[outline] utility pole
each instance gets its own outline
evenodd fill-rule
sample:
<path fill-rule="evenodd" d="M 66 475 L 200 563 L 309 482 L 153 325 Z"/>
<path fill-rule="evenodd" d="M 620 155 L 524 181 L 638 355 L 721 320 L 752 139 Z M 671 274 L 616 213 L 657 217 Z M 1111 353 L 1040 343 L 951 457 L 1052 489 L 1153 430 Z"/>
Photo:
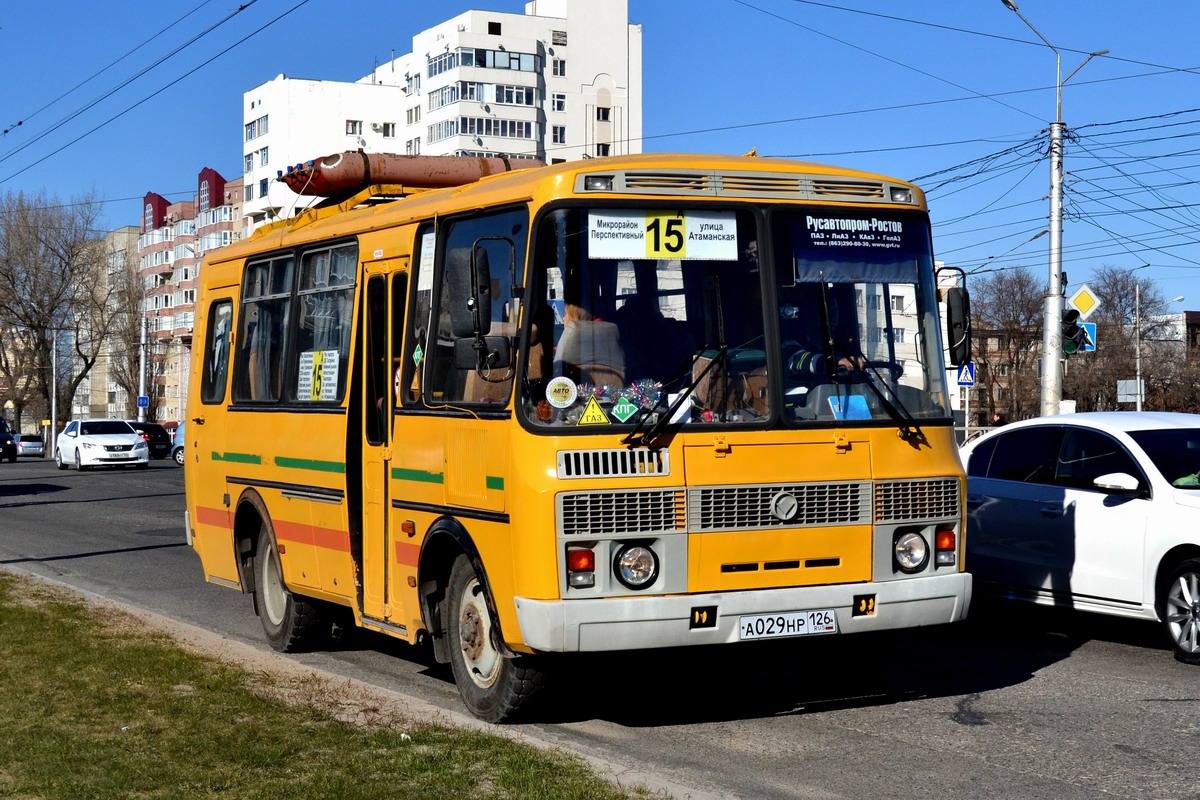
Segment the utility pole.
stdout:
<path fill-rule="evenodd" d="M 1017 15 L 1056 55 L 1056 118 L 1050 125 L 1050 154 L 1049 271 L 1043 321 L 1043 364 L 1041 380 L 1040 415 L 1045 416 L 1058 414 L 1062 395 L 1062 367 L 1063 355 L 1061 329 L 1063 305 L 1061 260 L 1062 256 L 1062 199 L 1063 195 L 1065 123 L 1062 118 L 1062 87 L 1094 57 L 1107 54 L 1107 49 L 1090 53 L 1080 65 L 1063 79 L 1061 71 L 1061 52 L 1020 13 L 1015 0 L 1002 0 L 1003 4 Z"/>

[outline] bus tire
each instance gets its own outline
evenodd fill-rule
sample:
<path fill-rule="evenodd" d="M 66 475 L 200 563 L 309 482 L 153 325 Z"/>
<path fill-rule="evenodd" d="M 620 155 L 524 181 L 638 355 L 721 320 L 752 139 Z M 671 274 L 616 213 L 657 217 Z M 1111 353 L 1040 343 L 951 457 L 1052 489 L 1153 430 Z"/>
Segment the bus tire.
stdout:
<path fill-rule="evenodd" d="M 297 652 L 308 648 L 319 639 L 323 618 L 322 610 L 317 603 L 297 596 L 288 591 L 284 584 L 278 554 L 272 537 L 264 526 L 259 535 L 255 561 L 255 605 L 268 641 L 275 650 L 282 652 Z"/>
<path fill-rule="evenodd" d="M 451 668 L 464 703 L 474 716 L 489 722 L 503 722 L 536 695 L 544 683 L 542 672 L 528 656 L 510 656 L 498 651 L 492 640 L 494 622 L 489 611 L 484 589 L 467 555 L 460 555 L 453 564 L 447 591 L 447 623 Z"/>

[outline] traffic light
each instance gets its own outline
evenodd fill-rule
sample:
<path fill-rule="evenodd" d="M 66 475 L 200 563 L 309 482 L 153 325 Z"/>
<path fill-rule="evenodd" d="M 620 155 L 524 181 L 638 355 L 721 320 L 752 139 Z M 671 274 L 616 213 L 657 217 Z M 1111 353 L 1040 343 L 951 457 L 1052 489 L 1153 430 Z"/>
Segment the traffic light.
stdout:
<path fill-rule="evenodd" d="M 1074 354 L 1082 349 L 1087 342 L 1087 336 L 1085 330 L 1079 323 L 1080 312 L 1074 308 L 1063 311 L 1061 323 L 1061 329 L 1062 347 L 1064 355 Z"/>

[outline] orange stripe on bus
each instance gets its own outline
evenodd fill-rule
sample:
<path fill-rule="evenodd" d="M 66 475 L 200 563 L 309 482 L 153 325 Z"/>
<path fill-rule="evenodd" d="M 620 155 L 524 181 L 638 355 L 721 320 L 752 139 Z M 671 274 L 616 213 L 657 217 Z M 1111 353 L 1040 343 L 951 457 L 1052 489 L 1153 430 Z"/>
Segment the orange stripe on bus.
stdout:
<path fill-rule="evenodd" d="M 310 544 L 327 549 L 349 552 L 349 541 L 348 532 L 280 520 L 273 520 L 276 537 L 281 540 L 305 544 Z"/>
<path fill-rule="evenodd" d="M 397 542 L 395 544 L 396 556 L 396 560 L 400 565 L 417 567 L 420 551 L 419 545 Z"/>
<path fill-rule="evenodd" d="M 228 511 L 225 509 L 197 506 L 196 511 L 196 523 L 211 525 L 227 528 L 231 527 Z"/>

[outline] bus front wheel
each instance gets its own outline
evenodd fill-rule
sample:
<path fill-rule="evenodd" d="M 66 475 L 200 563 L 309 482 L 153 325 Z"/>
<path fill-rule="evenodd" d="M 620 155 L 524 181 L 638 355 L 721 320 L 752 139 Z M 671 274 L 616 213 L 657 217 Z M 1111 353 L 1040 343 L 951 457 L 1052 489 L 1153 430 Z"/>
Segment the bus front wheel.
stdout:
<path fill-rule="evenodd" d="M 457 558 L 452 568 L 447 593 L 450 661 L 455 680 L 465 704 L 474 715 L 488 722 L 499 722 L 509 717 L 532 698 L 543 685 L 543 675 L 528 656 L 511 657 L 498 651 L 493 640 L 494 621 L 489 610 L 484 588 L 467 556 L 463 555 Z"/>
<path fill-rule="evenodd" d="M 268 640 L 273 648 L 281 652 L 294 652 L 308 648 L 318 639 L 322 624 L 322 611 L 315 601 L 310 601 L 289 592 L 284 584 L 278 554 L 272 538 L 264 527 L 259 534 L 255 562 L 255 606 Z"/>

